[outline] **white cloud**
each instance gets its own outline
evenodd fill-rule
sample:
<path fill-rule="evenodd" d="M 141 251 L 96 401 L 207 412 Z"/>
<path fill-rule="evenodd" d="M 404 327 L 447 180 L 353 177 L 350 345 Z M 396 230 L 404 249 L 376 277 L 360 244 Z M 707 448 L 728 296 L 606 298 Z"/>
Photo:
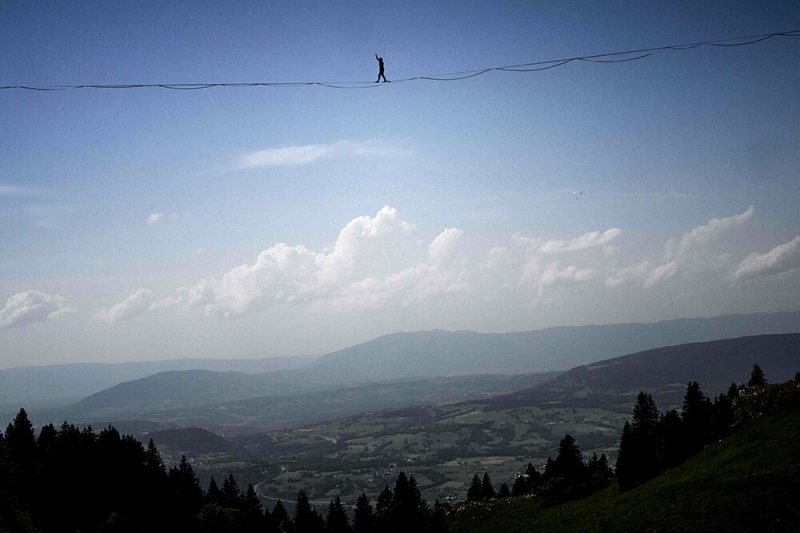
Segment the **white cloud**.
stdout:
<path fill-rule="evenodd" d="M 525 264 L 522 269 L 522 273 L 517 282 L 518 286 L 527 284 L 531 284 L 537 287 L 537 294 L 541 297 L 545 288 L 557 284 L 587 281 L 593 278 L 596 272 L 594 268 L 579 268 L 573 264 L 562 268 L 559 261 L 553 261 L 546 264 L 542 263 L 539 257 L 532 257 Z"/>
<path fill-rule="evenodd" d="M 546 288 L 558 285 L 585 282 L 595 278 L 598 270 L 594 267 L 582 266 L 575 264 L 563 266 L 560 261 L 552 260 L 553 255 L 599 248 L 605 258 L 614 253 L 610 243 L 616 240 L 623 232 L 618 228 L 611 228 L 603 232 L 592 231 L 571 239 L 558 239 L 544 240 L 540 238 L 531 238 L 516 234 L 512 236 L 512 240 L 523 257 L 518 259 L 514 251 L 499 247 L 494 248 L 491 252 L 487 268 L 504 277 L 510 276 L 515 270 L 517 277 L 515 282 L 501 281 L 501 286 L 508 288 L 514 286 L 518 288 L 527 285 L 536 286 L 537 302 L 542 300 L 542 296 Z"/>
<path fill-rule="evenodd" d="M 614 288 L 623 285 L 633 283 L 643 283 L 648 277 L 653 269 L 653 264 L 646 260 L 640 263 L 617 270 L 613 275 L 608 277 L 605 281 L 605 285 L 610 288 Z"/>
<path fill-rule="evenodd" d="M 110 308 L 97 313 L 93 319 L 108 323 L 120 321 L 125 321 L 140 315 L 147 311 L 151 306 L 154 299 L 152 291 L 143 288 L 138 290 L 123 301 L 116 304 Z"/>
<path fill-rule="evenodd" d="M 206 314 L 221 314 L 228 317 L 246 314 L 271 306 L 283 304 L 302 304 L 310 311 L 374 309 L 383 305 L 404 305 L 439 294 L 460 291 L 469 286 L 464 269 L 455 256 L 456 245 L 463 231 L 455 228 L 446 229 L 429 244 L 427 251 L 422 247 L 414 225 L 401 219 L 396 209 L 386 206 L 373 217 L 363 216 L 351 220 L 341 231 L 332 248 L 318 252 L 310 250 L 301 245 L 295 246 L 279 243 L 260 253 L 254 263 L 242 265 L 229 271 L 219 279 L 205 279 L 189 290 L 188 306 L 203 307 Z"/>
<path fill-rule="evenodd" d="M 667 241 L 664 254 L 661 261 L 652 261 L 647 259 L 633 265 L 615 271 L 605 279 L 605 284 L 609 289 L 628 284 L 638 285 L 648 289 L 657 283 L 672 278 L 679 272 L 723 271 L 730 255 L 714 251 L 710 246 L 713 240 L 724 231 L 742 225 L 750 219 L 755 211 L 751 205 L 746 211 L 740 214 L 719 219 L 713 219 L 706 224 L 695 228 L 689 232 L 685 233 L 679 241 L 673 238 Z"/>
<path fill-rule="evenodd" d="M 164 298 L 149 305 L 147 309 L 148 311 L 152 311 L 164 308 L 174 307 L 184 303 L 188 296 L 189 290 L 185 287 L 180 287 L 176 290 L 177 294 L 175 296 Z"/>
<path fill-rule="evenodd" d="M 151 213 L 146 220 L 147 225 L 148 224 L 154 224 L 160 221 L 162 217 L 162 213 Z"/>
<path fill-rule="evenodd" d="M 662 280 L 669 279 L 674 276 L 677 271 L 678 271 L 679 265 L 677 261 L 673 261 L 655 268 L 648 275 L 643 284 L 643 288 L 648 288 Z"/>
<path fill-rule="evenodd" d="M 446 229 L 438 236 L 434 240 L 428 247 L 428 257 L 430 262 L 435 265 L 441 265 L 453 256 L 457 244 L 463 232 L 462 230 L 453 228 Z"/>
<path fill-rule="evenodd" d="M 34 290 L 30 290 L 13 295 L 9 298 L 0 313 L 0 328 L 19 327 L 35 322 L 60 318 L 73 310 L 65 306 L 65 300 L 62 296 L 49 294 Z"/>
<path fill-rule="evenodd" d="M 793 239 L 793 240 L 778 246 L 764 254 L 752 253 L 745 258 L 741 263 L 731 270 L 729 276 L 731 280 L 735 281 L 744 280 L 758 276 L 779 273 L 791 270 L 800 267 L 800 234 Z"/>
<path fill-rule="evenodd" d="M 754 212 L 754 206 L 751 205 L 744 213 L 730 217 L 719 219 L 713 219 L 706 225 L 700 226 L 685 234 L 683 236 L 679 242 L 674 239 L 670 239 L 667 243 L 665 257 L 668 259 L 685 257 L 689 252 L 696 250 L 701 250 L 715 237 L 727 229 L 740 226 L 749 220 L 752 216 Z"/>
<path fill-rule="evenodd" d="M 347 140 L 343 140 L 328 144 L 315 144 L 267 149 L 244 154 L 236 168 L 241 169 L 306 165 L 322 159 L 340 157 L 353 157 L 374 156 L 385 157 L 403 154 L 405 150 L 377 140 L 358 142 Z"/>
<path fill-rule="evenodd" d="M 543 254 L 551 254 L 571 251 L 575 251 L 605 245 L 614 240 L 622 234 L 622 230 L 618 228 L 612 228 L 602 233 L 596 231 L 588 233 L 567 241 L 563 240 L 550 240 L 543 243 L 531 251 Z"/>

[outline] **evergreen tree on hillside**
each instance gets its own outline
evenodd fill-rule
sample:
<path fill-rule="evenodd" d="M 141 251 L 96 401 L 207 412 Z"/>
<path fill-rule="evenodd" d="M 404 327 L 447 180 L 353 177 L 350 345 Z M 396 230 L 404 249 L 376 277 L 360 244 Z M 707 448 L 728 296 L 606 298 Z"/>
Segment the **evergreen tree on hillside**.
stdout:
<path fill-rule="evenodd" d="M 657 456 L 658 442 L 658 423 L 660 418 L 658 410 L 651 396 L 642 391 L 638 395 L 633 410 L 631 423 L 626 422 L 621 438 L 617 464 L 617 476 L 623 491 L 631 488 L 652 477 L 658 470 Z"/>
<path fill-rule="evenodd" d="M 297 502 L 294 517 L 294 525 L 296 533 L 324 533 L 325 529 L 324 519 L 315 509 L 311 507 L 308 497 L 304 490 L 300 489 L 298 493 Z"/>
<path fill-rule="evenodd" d="M 541 484 L 541 495 L 551 502 L 559 502 L 564 501 L 585 495 L 588 490 L 588 473 L 587 468 L 583 461 L 582 455 L 575 439 L 567 433 L 559 444 L 559 452 L 555 460 L 548 458 Z"/>
<path fill-rule="evenodd" d="M 229 477 L 224 480 L 222 488 L 222 505 L 226 507 L 238 507 L 241 499 L 241 495 L 240 490 L 234 477 L 231 473 Z"/>
<path fill-rule="evenodd" d="M 179 466 L 170 468 L 168 475 L 168 483 L 172 496 L 170 520 L 170 528 L 176 531 L 181 530 L 191 530 L 198 527 L 196 518 L 203 504 L 204 495 L 198 478 L 185 456 L 182 456 Z"/>
<path fill-rule="evenodd" d="M 496 496 L 498 500 L 507 498 L 511 496 L 511 493 L 508 486 L 505 482 L 503 482 L 497 492 Z"/>
<path fill-rule="evenodd" d="M 639 461 L 635 440 L 632 428 L 630 422 L 626 421 L 623 427 L 619 445 L 619 449 L 615 472 L 621 491 L 629 490 L 637 485 L 640 481 L 640 477 L 637 471 L 637 465 Z"/>
<path fill-rule="evenodd" d="M 747 386 L 750 388 L 762 388 L 767 385 L 767 381 L 762 370 L 758 364 L 754 364 L 749 381 L 748 380 Z"/>
<path fill-rule="evenodd" d="M 224 498 L 220 489 L 218 485 L 215 480 L 214 476 L 212 475 L 207 489 L 205 495 L 207 503 L 215 503 L 221 505 L 224 503 Z"/>
<path fill-rule="evenodd" d="M 481 497 L 483 501 L 489 501 L 495 499 L 496 493 L 488 473 L 484 473 L 484 475 L 481 484 Z"/>
<path fill-rule="evenodd" d="M 481 501 L 483 496 L 481 479 L 479 478 L 477 474 L 474 474 L 471 484 L 467 492 L 466 499 L 470 502 L 474 502 Z"/>
<path fill-rule="evenodd" d="M 379 495 L 375 507 L 375 525 L 376 531 L 387 531 L 390 526 L 392 517 L 393 493 L 387 484 Z"/>
<path fill-rule="evenodd" d="M 35 487 L 34 478 L 36 467 L 36 436 L 31 422 L 25 410 L 21 409 L 6 429 L 4 441 L 9 461 L 13 466 L 10 470 L 8 480 L 12 491 L 27 499 L 32 493 Z"/>
<path fill-rule="evenodd" d="M 712 403 L 701 390 L 697 381 L 688 383 L 684 398 L 681 415 L 683 426 L 684 440 L 686 448 L 686 457 L 694 454 L 701 450 L 711 435 L 712 421 Z"/>
<path fill-rule="evenodd" d="M 675 409 L 671 409 L 660 417 L 658 427 L 658 432 L 659 437 L 657 451 L 657 462 L 660 468 L 671 468 L 677 465 L 683 460 L 686 455 L 686 450 L 683 421 Z"/>
<path fill-rule="evenodd" d="M 528 493 L 528 484 L 526 478 L 522 475 L 517 475 L 512 486 L 511 491 L 511 496 L 517 497 Z"/>
<path fill-rule="evenodd" d="M 347 513 L 339 495 L 337 495 L 334 501 L 330 502 L 325 522 L 326 528 L 326 533 L 350 533 L 353 531 L 350 526 L 348 520 Z"/>
<path fill-rule="evenodd" d="M 353 527 L 354 533 L 373 533 L 374 529 L 374 521 L 373 510 L 369 500 L 365 493 L 363 491 L 358 498 L 354 510 Z"/>
<path fill-rule="evenodd" d="M 273 521 L 277 527 L 283 530 L 288 530 L 288 528 L 292 526 L 290 518 L 287 511 L 285 507 L 280 499 L 278 499 L 275 504 L 271 513 Z"/>
<path fill-rule="evenodd" d="M 587 490 L 587 494 L 601 490 L 611 484 L 614 475 L 612 470 L 608 463 L 607 457 L 604 453 L 599 457 L 594 453 L 592 457 L 586 464 L 586 476 L 588 485 Z"/>
<path fill-rule="evenodd" d="M 429 509 L 426 502 L 422 499 L 420 491 L 413 475 L 407 477 L 404 472 L 399 472 L 395 485 L 391 509 L 391 520 L 392 530 L 397 532 L 414 531 L 420 531 L 424 526 Z"/>
<path fill-rule="evenodd" d="M 268 525 L 271 525 L 268 513 L 265 516 L 265 511 L 252 483 L 248 483 L 247 489 L 243 492 L 241 500 L 241 509 L 244 515 L 244 525 L 246 531 L 260 532 L 267 531 Z"/>

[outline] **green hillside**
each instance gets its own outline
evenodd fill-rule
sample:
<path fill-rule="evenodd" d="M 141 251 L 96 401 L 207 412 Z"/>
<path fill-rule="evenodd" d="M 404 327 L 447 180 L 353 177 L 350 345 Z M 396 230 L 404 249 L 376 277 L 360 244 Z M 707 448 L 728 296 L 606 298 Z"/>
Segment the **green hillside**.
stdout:
<path fill-rule="evenodd" d="M 800 383 L 792 381 L 771 387 L 761 397 L 751 400 L 748 411 L 761 417 L 748 422 L 730 436 L 709 446 L 702 452 L 681 465 L 628 492 L 622 493 L 616 485 L 586 499 L 546 508 L 536 499 L 512 498 L 490 504 L 470 503 L 455 508 L 450 530 L 452 533 L 507 532 L 619 532 L 623 531 L 730 532 L 763 532 L 800 531 Z"/>

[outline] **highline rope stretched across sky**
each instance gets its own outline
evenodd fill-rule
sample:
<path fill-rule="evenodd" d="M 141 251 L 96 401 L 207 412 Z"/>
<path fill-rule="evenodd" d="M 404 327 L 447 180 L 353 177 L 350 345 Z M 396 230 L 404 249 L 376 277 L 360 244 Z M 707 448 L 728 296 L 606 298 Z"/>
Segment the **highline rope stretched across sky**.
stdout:
<path fill-rule="evenodd" d="M 501 72 L 524 73 L 543 71 L 563 66 L 576 61 L 599 63 L 621 63 L 639 60 L 667 50 L 678 51 L 685 51 L 705 46 L 712 47 L 734 47 L 750 45 L 777 37 L 800 37 L 800 29 L 784 32 L 780 32 L 712 41 L 707 41 L 590 55 L 471 70 L 430 76 L 420 76 L 391 80 L 394 83 L 418 81 L 457 81 L 475 77 L 495 71 Z M 14 85 L 0 86 L 0 90 L 60 91 L 74 89 L 121 89 L 158 88 L 176 90 L 196 90 L 220 87 L 267 87 L 284 88 L 314 86 L 342 89 L 367 89 L 385 86 L 374 82 L 252 82 L 250 83 L 201 83 L 155 84 L 124 84 L 102 85 L 92 84 L 70 85 L 48 85 L 42 86 Z"/>

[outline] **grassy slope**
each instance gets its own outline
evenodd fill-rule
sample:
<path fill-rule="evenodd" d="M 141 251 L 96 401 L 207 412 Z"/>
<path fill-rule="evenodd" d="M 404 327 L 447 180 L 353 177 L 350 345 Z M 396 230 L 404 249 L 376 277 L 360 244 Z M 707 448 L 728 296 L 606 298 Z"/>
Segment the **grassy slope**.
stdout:
<path fill-rule="evenodd" d="M 452 533 L 570 531 L 614 532 L 625 531 L 710 531 L 741 532 L 800 531 L 800 409 L 795 401 L 795 408 L 767 415 L 750 423 L 729 437 L 708 447 L 705 451 L 678 467 L 623 495 L 615 485 L 587 499 L 541 510 L 536 500 L 517 498 L 503 501 L 491 506 L 470 504 L 460 509 L 451 525 Z M 791 382 L 780 387 L 799 387 Z"/>

